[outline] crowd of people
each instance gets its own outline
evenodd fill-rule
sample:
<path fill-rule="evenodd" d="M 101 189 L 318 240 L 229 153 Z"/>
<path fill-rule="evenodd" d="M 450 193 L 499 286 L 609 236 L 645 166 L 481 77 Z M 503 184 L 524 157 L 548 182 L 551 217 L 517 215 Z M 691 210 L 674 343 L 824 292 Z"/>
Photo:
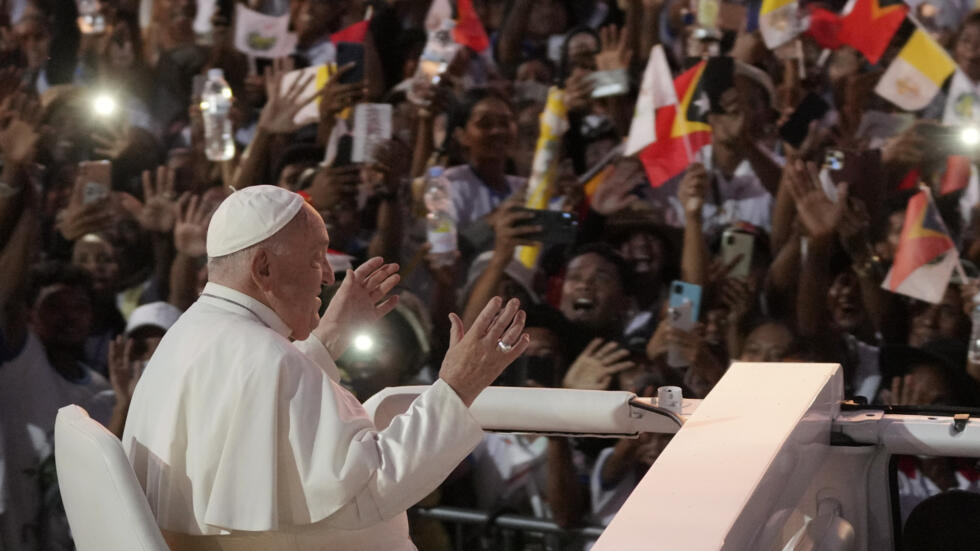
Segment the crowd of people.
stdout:
<path fill-rule="evenodd" d="M 492 296 L 521 299 L 531 344 L 498 382 L 508 385 L 630 391 L 650 397 L 663 385 L 680 386 L 685 397 L 704 398 L 733 361 L 840 363 L 847 397 L 874 405 L 980 406 L 980 365 L 967 362 L 980 256 L 978 149 L 969 152 L 966 184 L 950 192 L 942 185 L 953 150 L 936 136 L 949 94 L 942 90 L 928 108 L 910 115 L 872 92 L 885 69 L 848 46 L 828 50 L 803 33 L 787 48 L 772 50 L 744 21 L 705 33 L 687 0 L 471 0 L 490 41 L 483 52 L 462 47 L 440 78 L 418 82 L 419 59 L 427 43 L 428 0 L 248 0 L 248 7 L 269 15 L 288 15 L 298 41 L 292 56 L 271 60 L 252 58 L 234 48 L 231 2 L 109 0 L 95 3 L 104 28 L 81 27 L 75 0 L 11 0 L 0 18 L 0 549 L 69 549 L 73 546 L 58 494 L 53 455 L 53 426 L 58 407 L 74 403 L 121 436 L 133 390 L 162 336 L 199 295 L 207 279 L 206 237 L 210 214 L 235 190 L 266 183 L 301 193 L 326 221 L 337 286 L 349 269 L 376 255 L 400 264 L 399 305 L 337 361 L 345 385 L 362 401 L 387 386 L 432 382 L 449 342 L 449 312 L 457 312 L 468 327 Z M 490 434 L 442 487 L 423 502 L 545 517 L 564 527 L 607 523 L 670 440 L 661 434 L 621 441 Z M 675 77 L 709 57 L 731 62 L 705 64 L 705 103 L 691 102 L 707 138 L 687 154 L 686 167 L 665 182 L 652 182 L 648 158 L 620 153 L 629 133 L 645 66 L 659 44 Z M 927 187 L 963 265 L 934 304 L 881 288 L 903 240 L 909 200 Z M 561 89 L 569 127 L 561 138 L 546 208 L 570 214 L 577 223 L 574 237 L 560 244 L 538 241 L 544 227 L 523 208 L 542 169 L 534 163 L 551 88 Z M 980 95 L 980 13 L 969 13 L 969 2 L 911 3 L 911 7 Z M 207 158 L 198 76 L 219 67 L 233 92 L 234 159 L 214 163 Z M 341 78 L 354 67 L 342 65 L 312 98 L 282 84 L 288 71 L 336 61 L 331 35 L 363 20 L 370 7 L 360 81 Z M 324 162 L 349 124 L 350 108 L 365 101 L 392 105 L 392 138 L 376 144 L 366 164 Z M 898 477 L 907 506 L 949 489 L 975 489 L 976 465 L 938 459 L 906 458 Z M 456 252 L 433 254 L 427 239 L 425 190 L 437 165 L 449 193 L 458 246 Z M 674 280 L 701 287 L 693 325 L 671 323 L 670 297 Z M 818 96 L 828 107 L 793 144 L 780 131 L 807 97 Z M 420 549 L 448 549 L 449 533 L 439 522 L 413 517 L 413 538 Z M 597 74 L 620 71 L 630 77 L 626 93 L 596 97 Z M 474 530 L 471 548 L 498 546 L 493 530 Z M 100 166 L 108 171 L 109 192 L 100 195 L 89 185 Z M 298 125 L 296 115 L 307 105 L 317 105 L 317 122 Z M 836 161 L 847 180 L 826 183 L 825 172 Z M 539 247 L 531 266 L 515 255 L 525 247 Z M 750 244 L 732 257 L 726 247 L 734 239 Z M 96 107 L 106 93 L 114 97 L 115 111 Z M 840 11 L 844 1 L 827 0 L 821 6 Z M 336 286 L 323 290 L 325 307 Z"/>

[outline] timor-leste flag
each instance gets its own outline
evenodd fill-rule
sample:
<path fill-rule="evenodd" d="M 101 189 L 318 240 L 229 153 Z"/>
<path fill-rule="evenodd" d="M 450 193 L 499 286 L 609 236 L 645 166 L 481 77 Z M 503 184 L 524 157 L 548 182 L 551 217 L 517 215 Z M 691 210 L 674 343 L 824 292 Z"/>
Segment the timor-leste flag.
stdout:
<path fill-rule="evenodd" d="M 902 231 L 893 264 L 882 285 L 884 289 L 935 304 L 941 301 L 953 272 L 959 262 L 958 253 L 938 211 L 925 189 L 915 195 L 909 200 Z"/>
<path fill-rule="evenodd" d="M 711 106 L 710 100 L 704 85 L 704 74 L 709 61 L 702 61 L 674 79 L 674 87 L 679 103 L 657 109 L 655 120 L 656 128 L 655 134 L 656 140 L 639 152 L 638 158 L 644 166 L 649 180 L 653 187 L 659 187 L 682 172 L 692 161 L 693 154 L 711 142 L 711 130 L 707 119 Z"/>
<path fill-rule="evenodd" d="M 842 16 L 822 8 L 811 9 L 809 34 L 824 48 L 836 49 L 844 45 L 850 46 L 861 52 L 871 63 L 877 64 L 889 45 L 893 37 L 906 18 L 908 7 L 902 0 L 851 0 L 850 9 Z"/>

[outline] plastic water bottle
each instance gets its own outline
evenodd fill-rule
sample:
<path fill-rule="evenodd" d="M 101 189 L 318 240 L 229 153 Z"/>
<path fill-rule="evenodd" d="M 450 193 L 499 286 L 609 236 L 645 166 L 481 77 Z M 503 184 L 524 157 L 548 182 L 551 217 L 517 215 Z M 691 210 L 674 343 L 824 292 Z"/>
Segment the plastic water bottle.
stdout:
<path fill-rule="evenodd" d="M 223 71 L 219 68 L 208 69 L 207 78 L 202 91 L 201 108 L 204 122 L 205 140 L 205 152 L 208 159 L 212 161 L 224 161 L 232 159 L 235 153 L 235 146 L 232 134 L 232 125 L 229 115 L 232 97 L 231 89 L 223 77 Z"/>
<path fill-rule="evenodd" d="M 426 219 L 427 231 L 427 240 L 430 245 L 430 254 L 434 256 L 436 265 L 447 265 L 454 262 L 457 249 L 457 230 L 455 221 L 450 215 L 450 196 L 447 183 L 442 177 L 443 169 L 438 166 L 429 168 L 424 195 L 424 201 L 427 211 Z"/>
<path fill-rule="evenodd" d="M 973 297 L 974 308 L 972 314 L 972 329 L 968 354 L 968 362 L 976 364 L 980 364 L 980 292 Z"/>

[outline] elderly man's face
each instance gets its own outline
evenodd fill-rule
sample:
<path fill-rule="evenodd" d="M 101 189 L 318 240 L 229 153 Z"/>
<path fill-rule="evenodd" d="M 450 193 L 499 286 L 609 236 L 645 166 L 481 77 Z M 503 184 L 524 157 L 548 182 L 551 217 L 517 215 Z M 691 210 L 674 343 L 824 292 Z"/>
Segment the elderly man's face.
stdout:
<path fill-rule="evenodd" d="M 293 221 L 283 231 L 287 232 L 283 237 L 283 250 L 270 252 L 268 304 L 292 330 L 292 337 L 299 340 L 306 339 L 319 322 L 320 294 L 322 285 L 333 284 L 334 276 L 326 258 L 330 240 L 324 222 L 310 205 L 304 205 Z"/>

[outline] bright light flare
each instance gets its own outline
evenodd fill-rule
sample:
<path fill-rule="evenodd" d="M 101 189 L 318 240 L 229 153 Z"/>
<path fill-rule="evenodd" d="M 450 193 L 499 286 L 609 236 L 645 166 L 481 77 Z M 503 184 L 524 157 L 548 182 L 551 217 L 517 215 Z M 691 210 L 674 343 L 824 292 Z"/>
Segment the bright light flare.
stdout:
<path fill-rule="evenodd" d="M 359 334 L 354 338 L 353 345 L 356 350 L 363 353 L 371 351 L 374 347 L 374 342 L 373 338 L 368 335 L 364 334 Z"/>
<path fill-rule="evenodd" d="M 93 100 L 93 108 L 96 114 L 102 117 L 108 117 L 113 115 L 117 111 L 118 107 L 115 98 L 108 94 L 104 93 L 100 93 L 95 96 Z"/>
<path fill-rule="evenodd" d="M 967 126 L 960 131 L 960 139 L 963 144 L 972 147 L 980 144 L 980 129 L 974 126 Z"/>

